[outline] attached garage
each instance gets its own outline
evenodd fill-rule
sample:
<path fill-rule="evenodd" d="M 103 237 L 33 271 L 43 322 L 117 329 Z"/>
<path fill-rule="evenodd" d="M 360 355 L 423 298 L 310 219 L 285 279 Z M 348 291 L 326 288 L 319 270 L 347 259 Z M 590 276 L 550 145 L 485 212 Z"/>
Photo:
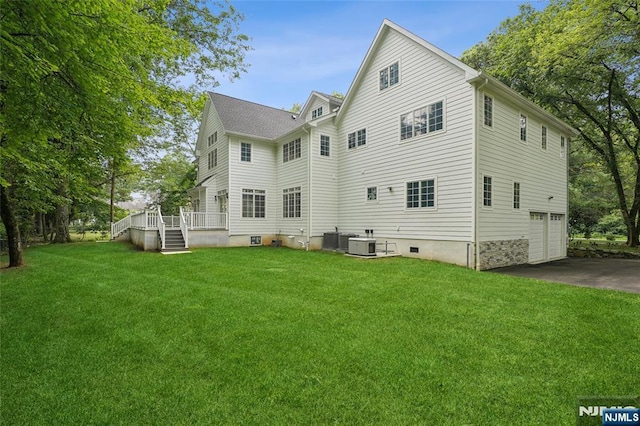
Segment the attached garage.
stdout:
<path fill-rule="evenodd" d="M 548 260 L 562 258 L 566 256 L 565 245 L 565 236 L 564 215 L 558 214 L 550 214 L 549 217 L 548 250 Z"/>
<path fill-rule="evenodd" d="M 566 257 L 565 248 L 565 230 L 564 222 L 565 216 L 560 214 L 552 214 L 534 212 L 530 213 L 529 238 L 529 263 L 537 263 Z"/>
<path fill-rule="evenodd" d="M 532 263 L 543 262 L 546 258 L 545 254 L 546 238 L 546 223 L 547 213 L 542 213 L 532 212 L 530 214 L 529 237 L 529 262 Z"/>

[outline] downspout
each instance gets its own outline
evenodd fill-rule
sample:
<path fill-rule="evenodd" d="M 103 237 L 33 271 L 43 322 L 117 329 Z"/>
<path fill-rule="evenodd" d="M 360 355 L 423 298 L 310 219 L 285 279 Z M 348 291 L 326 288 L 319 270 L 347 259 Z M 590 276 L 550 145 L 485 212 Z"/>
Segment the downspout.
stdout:
<path fill-rule="evenodd" d="M 474 256 L 474 265 L 473 269 L 477 269 L 480 264 L 479 248 L 477 227 L 478 219 L 478 213 L 477 202 L 478 196 L 477 192 L 478 176 L 478 155 L 479 131 L 478 108 L 478 99 L 482 88 L 489 83 L 488 78 L 485 78 L 484 82 L 474 90 L 472 123 L 474 131 L 474 142 L 472 150 L 473 158 L 473 165 L 472 186 L 473 184 L 472 198 L 473 218 L 472 229 Z M 469 255 L 467 261 L 469 264 Z"/>
<path fill-rule="evenodd" d="M 306 251 L 309 251 L 310 241 L 312 230 L 311 225 L 312 227 L 312 184 L 311 180 L 312 174 L 312 156 L 311 137 L 311 133 L 304 126 L 303 129 L 307 134 L 308 140 L 308 165 L 307 172 L 308 192 L 307 190 L 308 198 L 307 230 Z"/>

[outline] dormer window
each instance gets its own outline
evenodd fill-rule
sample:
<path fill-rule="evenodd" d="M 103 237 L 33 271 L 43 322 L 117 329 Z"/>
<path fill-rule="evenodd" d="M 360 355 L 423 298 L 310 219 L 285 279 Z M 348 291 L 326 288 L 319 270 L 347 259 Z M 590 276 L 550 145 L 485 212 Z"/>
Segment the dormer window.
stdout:
<path fill-rule="evenodd" d="M 391 65 L 385 68 L 380 71 L 380 90 L 383 90 L 387 88 L 395 85 L 399 83 L 399 64 L 400 63 L 396 62 Z"/>
<path fill-rule="evenodd" d="M 316 109 L 312 111 L 312 119 L 315 119 L 321 116 L 322 116 L 323 112 L 323 107 L 321 106 Z"/>

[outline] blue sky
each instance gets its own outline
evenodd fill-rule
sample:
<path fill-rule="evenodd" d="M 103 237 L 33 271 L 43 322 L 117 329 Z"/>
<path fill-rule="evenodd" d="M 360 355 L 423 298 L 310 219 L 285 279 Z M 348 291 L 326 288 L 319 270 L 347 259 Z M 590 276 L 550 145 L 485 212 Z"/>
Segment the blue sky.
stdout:
<path fill-rule="evenodd" d="M 295 102 L 304 104 L 312 90 L 330 93 L 334 91 L 346 93 L 383 19 L 387 18 L 458 58 L 467 49 L 482 40 L 506 18 L 518 14 L 518 8 L 523 1 L 313 1 L 255 1 L 231 0 L 235 8 L 246 16 L 239 30 L 249 36 L 253 50 L 248 53 L 246 59 L 250 66 L 240 79 L 231 82 L 222 76 L 216 92 L 279 108 L 290 108 Z M 547 2 L 531 1 L 538 8 L 544 7 Z"/>

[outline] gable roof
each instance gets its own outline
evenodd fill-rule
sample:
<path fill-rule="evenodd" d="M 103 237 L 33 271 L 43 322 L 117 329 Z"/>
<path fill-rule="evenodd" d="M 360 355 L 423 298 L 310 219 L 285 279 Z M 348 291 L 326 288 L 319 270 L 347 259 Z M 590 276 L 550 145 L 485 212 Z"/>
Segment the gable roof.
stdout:
<path fill-rule="evenodd" d="M 306 116 L 314 98 L 320 98 L 329 103 L 330 109 L 329 113 L 333 112 L 336 107 L 340 107 L 342 105 L 343 99 L 327 94 L 320 92 L 316 91 L 312 91 L 300 112 L 299 116 L 302 118 L 306 117 Z"/>
<path fill-rule="evenodd" d="M 478 72 L 458 59 L 391 21 L 387 19 L 384 19 L 357 72 L 345 96 L 344 101 L 337 115 L 339 121 L 350 104 L 351 92 L 356 89 L 359 83 L 363 78 L 379 46 L 382 42 L 388 31 L 394 30 L 430 51 L 431 53 L 465 72 L 466 78 L 469 79 L 477 76 Z"/>
<path fill-rule="evenodd" d="M 274 139 L 288 132 L 301 125 L 301 121 L 296 121 L 290 112 L 212 92 L 208 92 L 209 96 L 219 116 L 223 126 L 226 132 L 247 136 L 252 136 L 264 139 Z"/>

